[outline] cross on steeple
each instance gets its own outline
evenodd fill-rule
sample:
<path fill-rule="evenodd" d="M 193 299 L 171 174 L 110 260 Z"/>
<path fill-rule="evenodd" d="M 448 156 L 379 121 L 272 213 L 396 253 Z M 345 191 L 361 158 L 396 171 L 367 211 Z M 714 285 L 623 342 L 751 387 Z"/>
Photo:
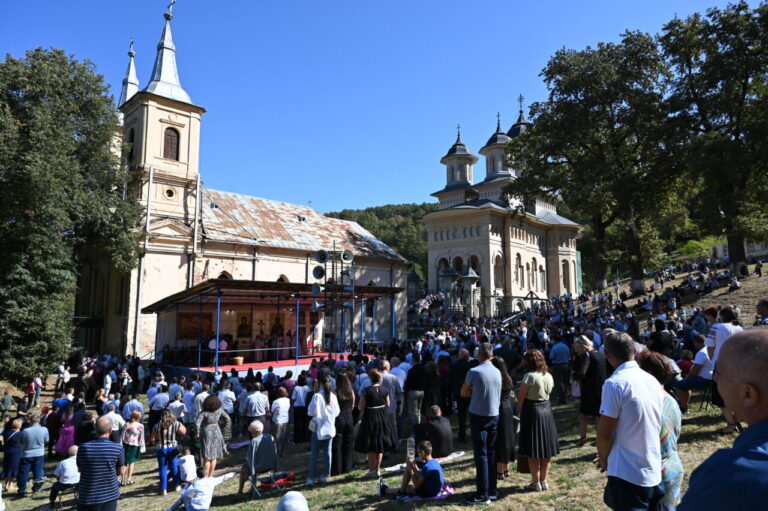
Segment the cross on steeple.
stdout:
<path fill-rule="evenodd" d="M 521 93 L 518 97 L 519 109 L 519 113 L 523 114 L 523 104 L 524 98 L 522 94 Z"/>
<path fill-rule="evenodd" d="M 168 6 L 168 13 L 171 14 L 172 14 L 172 10 L 174 5 L 176 2 L 176 0 L 171 0 L 170 4 Z"/>
<path fill-rule="evenodd" d="M 497 132 L 500 132 L 501 130 L 500 118 L 500 114 L 501 113 L 497 112 Z"/>
<path fill-rule="evenodd" d="M 460 133 L 460 124 L 457 124 L 457 143 L 461 142 Z"/>

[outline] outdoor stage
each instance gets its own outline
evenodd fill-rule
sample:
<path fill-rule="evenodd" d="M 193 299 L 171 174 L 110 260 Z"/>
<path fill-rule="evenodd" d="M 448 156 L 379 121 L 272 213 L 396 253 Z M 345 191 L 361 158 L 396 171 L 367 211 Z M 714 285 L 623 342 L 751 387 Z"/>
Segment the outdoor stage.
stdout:
<path fill-rule="evenodd" d="M 238 365 L 224 364 L 217 367 L 224 372 L 229 372 L 233 369 L 238 371 L 239 376 L 245 376 L 250 368 L 255 373 L 260 372 L 264 375 L 269 367 L 273 367 L 273 372 L 279 376 L 284 376 L 287 371 L 292 370 L 295 379 L 299 371 L 308 369 L 313 360 L 320 360 L 321 357 L 325 359 L 332 355 L 337 360 L 341 355 L 345 360 L 347 357 L 347 353 L 341 353 L 318 352 L 311 355 L 304 355 L 299 357 L 297 366 L 296 359 L 289 359 L 277 361 L 257 362 L 245 363 Z M 183 368 L 183 372 L 191 372 L 214 373 L 214 367 L 208 366 L 201 366 L 198 371 L 197 367 L 189 368 Z"/>

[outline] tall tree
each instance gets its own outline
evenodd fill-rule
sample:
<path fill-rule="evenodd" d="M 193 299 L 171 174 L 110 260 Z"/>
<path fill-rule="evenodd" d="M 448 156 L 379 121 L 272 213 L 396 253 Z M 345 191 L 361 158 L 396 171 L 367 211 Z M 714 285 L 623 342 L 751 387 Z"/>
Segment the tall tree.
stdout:
<path fill-rule="evenodd" d="M 0 373 L 6 379 L 18 381 L 39 370 L 49 370 L 70 350 L 73 328 L 73 299 L 78 272 L 77 253 L 85 244 L 98 245 L 110 255 L 119 270 L 128 270 L 135 259 L 137 247 L 132 234 L 139 212 L 134 200 L 125 197 L 126 175 L 113 151 L 118 121 L 113 101 L 101 76 L 96 74 L 92 64 L 77 61 L 58 50 L 38 49 L 27 51 L 25 58 L 18 59 L 8 56 L 0 65 L 0 353 Z"/>
<path fill-rule="evenodd" d="M 678 142 L 675 128 L 667 118 L 667 108 L 664 100 L 666 68 L 653 38 L 647 34 L 626 32 L 620 43 L 601 43 L 595 48 L 580 50 L 559 50 L 541 73 L 550 92 L 547 101 L 532 105 L 533 128 L 511 143 L 508 151 L 511 165 L 521 170 L 521 176 L 505 189 L 506 194 L 521 200 L 520 212 L 524 212 L 524 205 L 542 194 L 559 195 L 573 212 L 590 221 L 595 253 L 592 271 L 595 288 L 605 288 L 608 265 L 606 235 L 609 227 L 619 220 L 624 234 L 626 251 L 634 287 L 641 288 L 650 247 L 657 247 L 655 227 L 653 222 L 681 189 L 669 154 Z"/>
<path fill-rule="evenodd" d="M 427 203 L 420 204 L 403 204 L 372 207 L 359 210 L 346 209 L 339 212 L 326 213 L 328 216 L 357 222 L 362 226 L 414 264 L 414 271 L 423 278 L 423 269 L 427 267 L 427 246 L 422 219 L 426 214 L 437 209 L 437 204 Z"/>
<path fill-rule="evenodd" d="M 660 41 L 665 56 L 675 73 L 671 86 L 672 113 L 685 123 L 691 135 L 691 142 L 683 149 L 691 181 L 698 184 L 697 209 L 694 216 L 709 233 L 716 236 L 727 235 L 731 266 L 734 270 L 745 261 L 744 239 L 768 240 L 768 182 L 766 166 L 768 159 L 768 99 L 766 79 L 768 75 L 768 6 L 764 3 L 753 10 L 743 1 L 723 9 L 709 9 L 704 16 L 696 14 L 684 19 L 675 19 L 664 26 Z"/>

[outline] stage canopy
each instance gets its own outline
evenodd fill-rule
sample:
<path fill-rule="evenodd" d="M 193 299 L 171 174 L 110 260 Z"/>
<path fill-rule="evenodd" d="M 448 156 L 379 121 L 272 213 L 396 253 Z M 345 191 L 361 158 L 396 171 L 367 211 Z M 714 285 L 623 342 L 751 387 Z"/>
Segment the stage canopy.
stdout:
<path fill-rule="evenodd" d="M 214 368 L 219 366 L 219 342 L 222 338 L 230 341 L 226 357 L 243 357 L 245 361 L 276 360 L 289 356 L 297 361 L 299 357 L 317 348 L 332 352 L 343 351 L 349 342 L 365 343 L 376 339 L 380 319 L 388 320 L 392 330 L 390 338 L 395 336 L 395 294 L 402 292 L 404 288 L 369 286 L 341 287 L 331 283 L 326 285 L 316 297 L 312 294 L 313 284 L 222 279 L 210 279 L 188 289 L 178 292 L 142 309 L 143 314 L 157 314 L 157 328 L 155 340 L 155 356 L 172 357 L 173 365 L 198 366 L 208 360 Z M 389 318 L 376 318 L 376 307 L 369 306 L 381 301 L 389 306 Z M 279 339 L 266 345 L 261 342 L 265 336 Z M 209 349 L 209 341 L 216 337 L 216 350 Z M 332 321 L 327 326 L 321 318 L 329 314 Z M 316 301 L 324 306 L 316 311 L 312 308 Z M 290 347 L 286 337 L 292 328 Z M 357 318 L 359 332 L 352 327 Z M 373 313 L 366 319 L 366 307 Z"/>

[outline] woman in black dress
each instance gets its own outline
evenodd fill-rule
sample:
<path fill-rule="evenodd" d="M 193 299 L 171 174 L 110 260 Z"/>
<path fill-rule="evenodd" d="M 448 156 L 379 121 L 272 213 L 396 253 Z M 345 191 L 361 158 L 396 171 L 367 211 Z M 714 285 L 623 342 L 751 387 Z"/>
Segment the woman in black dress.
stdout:
<path fill-rule="evenodd" d="M 607 369 L 605 355 L 594 350 L 592 342 L 585 336 L 579 336 L 574 342 L 573 350 L 575 355 L 574 379 L 579 382 L 581 395 L 580 400 L 580 412 L 579 421 L 580 439 L 577 445 L 582 446 L 587 442 L 587 433 L 590 416 L 599 420 L 601 402 L 602 386 L 607 377 Z"/>
<path fill-rule="evenodd" d="M 502 358 L 494 357 L 490 362 L 500 371 L 502 378 L 501 394 L 497 440 L 496 445 L 497 467 L 497 479 L 502 480 L 509 477 L 509 462 L 516 459 L 517 437 L 517 421 L 515 417 L 517 401 L 513 388 L 513 382 Z"/>
<path fill-rule="evenodd" d="M 346 372 L 341 371 L 336 379 L 336 393 L 340 409 L 340 413 L 336 418 L 335 423 L 336 433 L 332 445 L 333 451 L 331 473 L 333 475 L 345 474 L 351 471 L 353 467 L 353 459 L 352 454 L 354 442 L 354 424 L 352 411 L 354 407 L 355 395 Z"/>
<path fill-rule="evenodd" d="M 378 477 L 383 454 L 390 447 L 389 443 L 390 435 L 388 431 L 388 423 L 386 419 L 386 411 L 390 404 L 388 392 L 381 387 L 382 372 L 375 368 L 368 371 L 371 386 L 362 391 L 358 408 L 362 414 L 361 424 L 355 444 L 355 451 L 367 454 L 369 471 L 364 477 Z"/>

